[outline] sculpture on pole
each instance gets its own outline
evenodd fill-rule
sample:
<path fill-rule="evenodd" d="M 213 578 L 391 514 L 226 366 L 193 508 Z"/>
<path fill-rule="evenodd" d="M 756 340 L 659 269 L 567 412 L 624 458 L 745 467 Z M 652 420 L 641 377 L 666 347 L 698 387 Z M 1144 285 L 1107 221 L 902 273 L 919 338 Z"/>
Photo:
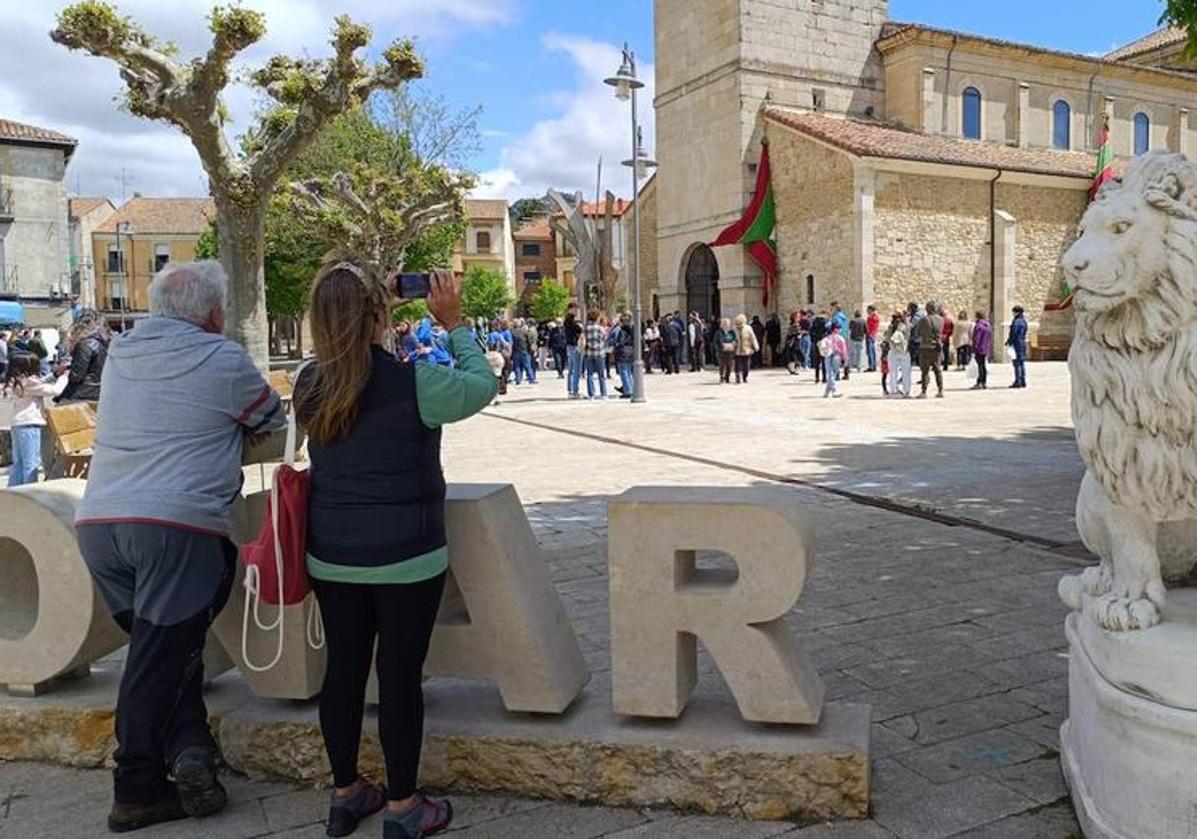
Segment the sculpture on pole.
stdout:
<path fill-rule="evenodd" d="M 563 218 L 551 217 L 550 223 L 555 232 L 560 234 L 576 255 L 577 261 L 574 272 L 579 288 L 584 291 L 582 297 L 587 306 L 593 304 L 610 317 L 614 314 L 619 273 L 613 263 L 613 236 L 615 197 L 610 191 L 606 192 L 601 226 L 596 215 L 593 228 L 586 218 L 582 193 L 577 191 L 571 199 L 551 187 L 547 197 L 555 203 Z"/>

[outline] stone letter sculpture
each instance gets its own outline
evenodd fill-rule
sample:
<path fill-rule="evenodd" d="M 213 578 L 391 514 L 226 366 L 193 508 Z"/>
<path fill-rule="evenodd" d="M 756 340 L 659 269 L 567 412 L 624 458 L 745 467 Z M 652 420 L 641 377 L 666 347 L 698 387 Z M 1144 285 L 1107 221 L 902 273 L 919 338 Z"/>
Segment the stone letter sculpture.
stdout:
<path fill-rule="evenodd" d="M 32 695 L 41 692 L 53 678 L 76 671 L 86 674 L 89 663 L 123 647 L 128 639 L 109 615 L 78 550 L 73 521 L 75 508 L 86 485 L 83 480 L 63 479 L 0 492 L 0 681 L 11 693 Z"/>
<path fill-rule="evenodd" d="M 631 489 L 609 503 L 609 554 L 613 704 L 615 712 L 635 716 L 675 718 L 681 714 L 697 682 L 696 638 L 708 649 L 732 691 L 744 719 L 757 722 L 812 724 L 819 721 L 825 686 L 783 620 L 800 595 L 813 554 L 812 532 L 790 495 L 780 490 L 752 488 L 640 488 Z M 740 574 L 734 581 L 694 567 L 695 550 L 719 550 L 734 557 Z"/>
<path fill-rule="evenodd" d="M 1165 582 L 1187 579 L 1197 562 L 1197 546 L 1189 539 L 1168 539 L 1168 532 L 1197 517 L 1197 269 L 1197 167 L 1179 155 L 1153 151 L 1134 160 L 1121 184 L 1107 185 L 1082 218 L 1079 238 L 1063 256 L 1063 267 L 1075 291 L 1077 329 L 1069 360 L 1072 382 L 1072 412 L 1079 448 L 1087 469 L 1077 501 L 1077 527 L 1084 542 L 1101 559 L 1100 566 L 1061 581 L 1059 592 L 1067 605 L 1090 614 L 1107 630 L 1145 629 L 1159 623 L 1165 602 Z"/>
<path fill-rule="evenodd" d="M 591 677 L 558 595 L 547 574 L 545 561 L 513 486 L 500 484 L 451 484 L 447 499 L 447 533 L 451 556 L 450 575 L 432 638 L 424 672 L 427 676 L 490 679 L 497 684 L 506 710 L 552 714 L 564 713 Z M 376 675 L 372 673 L 368 693 L 373 702 L 377 697 Z"/>
<path fill-rule="evenodd" d="M 441 618 L 433 632 L 427 675 L 494 679 L 508 711 L 563 713 L 589 680 L 589 673 L 518 497 L 511 485 L 450 485 L 447 502 L 447 532 L 455 583 L 447 587 Z M 79 552 L 73 525 L 74 510 L 86 483 L 78 480 L 59 480 L 0 493 L 0 681 L 10 692 L 35 693 L 60 674 L 86 671 L 88 664 L 122 647 L 128 640 L 107 613 Z M 308 645 L 308 603 L 288 607 L 280 664 L 263 673 L 252 672 L 241 659 L 243 589 L 238 581 L 227 606 L 213 626 L 205 658 L 205 676 L 210 679 L 232 665 L 238 666 L 256 696 L 304 700 L 318 694 L 325 669 L 325 651 Z M 234 540 L 242 542 L 259 528 L 267 493 L 256 493 L 237 501 L 233 515 Z M 248 645 L 251 659 L 262 665 L 274 658 L 278 633 L 258 630 L 251 625 Z M 273 621 L 277 607 L 262 606 L 263 621 Z"/>

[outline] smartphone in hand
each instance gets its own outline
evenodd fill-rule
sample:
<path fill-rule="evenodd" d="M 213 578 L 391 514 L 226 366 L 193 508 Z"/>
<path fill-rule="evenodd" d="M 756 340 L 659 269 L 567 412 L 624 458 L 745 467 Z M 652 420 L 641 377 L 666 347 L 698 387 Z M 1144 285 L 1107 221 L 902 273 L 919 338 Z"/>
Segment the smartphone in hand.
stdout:
<path fill-rule="evenodd" d="M 397 298 L 405 300 L 425 299 L 431 294 L 431 274 L 424 272 L 398 272 L 392 275 L 393 281 L 392 292 Z"/>

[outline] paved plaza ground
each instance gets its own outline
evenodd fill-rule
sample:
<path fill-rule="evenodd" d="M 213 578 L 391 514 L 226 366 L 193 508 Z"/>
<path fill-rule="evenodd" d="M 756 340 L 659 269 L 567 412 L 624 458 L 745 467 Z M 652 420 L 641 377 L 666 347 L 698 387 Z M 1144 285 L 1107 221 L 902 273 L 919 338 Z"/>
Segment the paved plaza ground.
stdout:
<path fill-rule="evenodd" d="M 1073 504 L 1082 473 L 1069 420 L 1067 371 L 1063 363 L 1032 364 L 1028 390 L 1007 390 L 1009 367 L 996 366 L 989 392 L 971 392 L 962 374 L 948 374 L 947 399 L 883 400 L 876 375 L 853 375 L 841 400 L 824 400 L 809 376 L 761 370 L 747 386 L 717 385 L 714 374 L 649 377 L 649 404 L 570 402 L 552 372 L 538 386 L 514 388 L 502 404 L 445 434 L 445 468 L 450 481 L 512 482 L 523 499 L 598 685 L 609 684 L 605 500 L 630 486 L 654 484 L 709 486 L 776 485 L 807 511 L 818 527 L 815 568 L 789 621 L 812 653 L 832 699 L 872 705 L 872 819 L 830 826 L 740 822 L 668 813 L 580 807 L 550 802 L 458 796 L 456 835 L 464 837 L 886 837 L 1066 837 L 1079 834 L 1058 768 L 1058 732 L 1067 704 L 1064 609 L 1055 595 L 1057 579 L 1088 562 L 1073 527 Z M 109 791 L 107 773 L 0 763 L 0 837 L 100 835 Z M 321 836 L 326 793 L 230 778 L 233 804 L 227 813 L 200 826 L 186 823 L 140 834 L 149 837 Z M 718 686 L 719 678 L 707 661 L 699 688 Z M 358 835 L 378 835 L 371 824 Z"/>

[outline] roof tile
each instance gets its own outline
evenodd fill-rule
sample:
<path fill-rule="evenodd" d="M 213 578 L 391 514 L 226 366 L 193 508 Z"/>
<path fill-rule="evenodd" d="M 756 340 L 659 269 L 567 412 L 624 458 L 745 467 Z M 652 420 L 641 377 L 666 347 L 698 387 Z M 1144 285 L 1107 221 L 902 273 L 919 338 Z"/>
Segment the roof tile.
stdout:
<path fill-rule="evenodd" d="M 1083 178 L 1092 177 L 1095 166 L 1095 156 L 1087 153 L 1033 148 L 1021 148 L 951 137 L 922 134 L 882 123 L 860 121 L 770 106 L 765 112 L 766 119 L 857 156 L 908 160 L 940 164 L 1003 169 L 1038 174 Z"/>
<path fill-rule="evenodd" d="M 1161 48 L 1185 41 L 1187 36 L 1183 29 L 1172 27 L 1163 27 L 1145 36 L 1105 54 L 1103 58 L 1109 61 L 1122 61 Z"/>
<path fill-rule="evenodd" d="M 95 233 L 115 233 L 117 223 L 131 222 L 134 235 L 150 234 L 197 235 L 202 234 L 216 215 L 214 201 L 209 198 L 168 198 L 134 197 L 123 205 L 96 229 Z"/>
<path fill-rule="evenodd" d="M 109 202 L 109 199 L 105 197 L 76 197 L 68 199 L 69 217 L 73 219 L 79 218 L 105 203 Z"/>
<path fill-rule="evenodd" d="M 27 141 L 39 144 L 51 144 L 72 147 L 77 146 L 77 140 L 59 132 L 27 124 L 0 118 L 0 140 L 20 142 Z"/>
<path fill-rule="evenodd" d="M 501 219 L 508 213 L 508 205 L 506 199 L 476 199 L 468 198 L 464 201 L 466 219 Z"/>

